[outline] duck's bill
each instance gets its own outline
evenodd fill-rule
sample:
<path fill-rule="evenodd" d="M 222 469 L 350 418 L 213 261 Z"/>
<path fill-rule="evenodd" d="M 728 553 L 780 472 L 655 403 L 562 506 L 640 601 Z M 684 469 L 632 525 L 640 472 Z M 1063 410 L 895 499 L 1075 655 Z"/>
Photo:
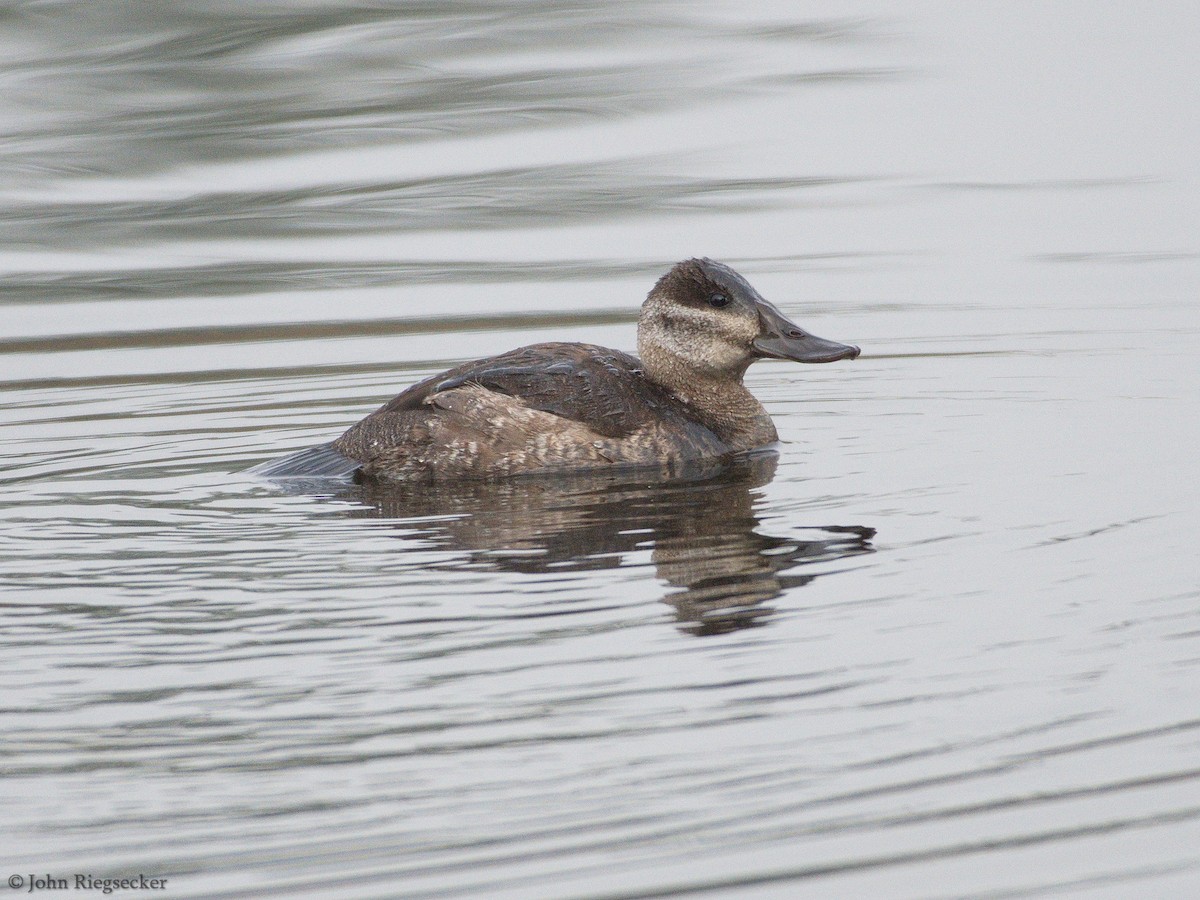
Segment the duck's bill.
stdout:
<path fill-rule="evenodd" d="M 803 363 L 825 363 L 857 358 L 861 352 L 859 347 L 840 343 L 805 334 L 802 338 L 780 337 L 759 338 L 754 342 L 754 346 L 762 356 L 790 360 Z"/>
<path fill-rule="evenodd" d="M 859 347 L 827 340 L 808 333 L 794 324 L 773 307 L 764 303 L 760 309 L 760 318 L 764 333 L 752 343 L 761 356 L 790 360 L 803 363 L 824 363 L 856 358 L 861 354 Z"/>

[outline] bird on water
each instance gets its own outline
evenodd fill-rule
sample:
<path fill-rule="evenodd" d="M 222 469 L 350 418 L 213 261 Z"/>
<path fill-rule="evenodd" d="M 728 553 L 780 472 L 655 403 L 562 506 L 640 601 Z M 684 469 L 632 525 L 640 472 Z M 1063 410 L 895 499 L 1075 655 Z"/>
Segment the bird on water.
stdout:
<path fill-rule="evenodd" d="M 765 407 L 744 387 L 743 377 L 750 364 L 765 357 L 817 364 L 857 358 L 860 348 L 815 337 L 791 321 L 732 268 L 710 259 L 691 259 L 676 264 L 654 285 L 642 306 L 637 329 L 638 357 L 596 345 L 558 342 L 536 344 L 456 367 L 411 386 L 332 441 L 259 466 L 251 471 L 270 477 L 357 477 L 412 482 L 502 478 L 521 475 L 649 466 L 668 469 L 767 446 L 779 438 Z"/>

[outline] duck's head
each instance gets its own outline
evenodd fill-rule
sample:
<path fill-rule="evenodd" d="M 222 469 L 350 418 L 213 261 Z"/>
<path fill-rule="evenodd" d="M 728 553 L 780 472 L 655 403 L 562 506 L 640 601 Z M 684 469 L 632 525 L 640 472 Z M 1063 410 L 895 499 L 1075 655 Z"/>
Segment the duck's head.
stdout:
<path fill-rule="evenodd" d="M 860 348 L 819 338 L 802 329 L 761 296 L 742 276 L 726 265 L 707 259 L 692 259 L 678 263 L 658 281 L 643 304 L 638 323 L 638 349 L 648 376 L 669 386 L 683 386 L 689 378 L 733 379 L 739 382 L 750 364 L 761 358 L 786 359 L 804 363 L 822 363 L 858 357 Z"/>

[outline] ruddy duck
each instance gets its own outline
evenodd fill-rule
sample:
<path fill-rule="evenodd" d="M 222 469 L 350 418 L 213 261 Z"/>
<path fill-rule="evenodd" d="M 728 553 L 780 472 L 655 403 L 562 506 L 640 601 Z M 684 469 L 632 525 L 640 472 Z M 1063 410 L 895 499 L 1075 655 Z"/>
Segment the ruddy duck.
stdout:
<path fill-rule="evenodd" d="M 255 473 L 276 477 L 362 476 L 407 481 L 434 481 L 634 466 L 671 467 L 762 447 L 778 440 L 777 432 L 765 409 L 742 384 L 746 369 L 759 358 L 779 358 L 805 363 L 823 363 L 858 357 L 860 348 L 819 338 L 796 326 L 734 270 L 710 259 L 693 259 L 678 263 L 654 285 L 640 311 L 637 340 L 640 357 L 585 343 L 542 343 L 462 365 L 417 383 L 350 428 L 335 441 L 256 467 Z"/>

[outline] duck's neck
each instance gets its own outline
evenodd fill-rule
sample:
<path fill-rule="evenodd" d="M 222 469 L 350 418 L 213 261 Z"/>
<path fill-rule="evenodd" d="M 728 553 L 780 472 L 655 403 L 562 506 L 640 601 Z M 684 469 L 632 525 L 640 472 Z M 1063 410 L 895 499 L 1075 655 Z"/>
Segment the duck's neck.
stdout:
<path fill-rule="evenodd" d="M 745 387 L 742 380 L 746 366 L 735 372 L 716 373 L 688 365 L 678 358 L 656 359 L 657 353 L 643 353 L 642 361 L 646 378 L 667 390 L 689 409 L 690 417 L 707 427 L 733 450 L 738 451 L 764 446 L 779 439 L 776 430 L 764 407 Z"/>

